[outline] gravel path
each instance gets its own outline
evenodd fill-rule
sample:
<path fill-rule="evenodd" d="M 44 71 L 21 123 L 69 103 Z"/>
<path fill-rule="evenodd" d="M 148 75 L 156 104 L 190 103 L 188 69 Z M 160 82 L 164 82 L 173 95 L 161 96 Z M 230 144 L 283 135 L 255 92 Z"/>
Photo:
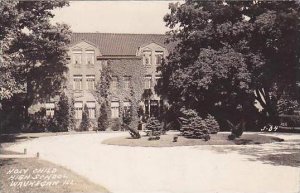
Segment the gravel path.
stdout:
<path fill-rule="evenodd" d="M 93 133 L 89 134 L 44 137 L 9 146 L 7 150 L 22 152 L 24 148 L 27 148 L 28 153 L 33 155 L 40 151 L 40 158 L 62 165 L 91 180 L 108 188 L 111 192 L 118 193 L 200 193 L 208 192 L 211 193 L 273 193 L 277 192 L 293 193 L 300 192 L 300 168 L 266 163 L 257 159 L 257 155 L 278 152 L 282 153 L 288 148 L 299 148 L 299 143 L 289 142 L 247 146 L 205 146 L 171 147 L 158 148 L 148 147 L 135 147 L 115 146 L 100 144 L 104 139 L 124 135 L 128 133 Z M 293 135 L 292 139 L 300 139 L 300 135 Z M 288 139 L 290 135 L 280 136 L 276 136 Z M 253 153 L 242 153 L 245 151 Z"/>

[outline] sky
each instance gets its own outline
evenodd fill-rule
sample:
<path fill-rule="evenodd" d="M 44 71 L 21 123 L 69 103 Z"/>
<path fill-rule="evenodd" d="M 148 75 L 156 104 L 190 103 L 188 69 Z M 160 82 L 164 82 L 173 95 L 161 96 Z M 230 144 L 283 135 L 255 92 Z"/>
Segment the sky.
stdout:
<path fill-rule="evenodd" d="M 169 30 L 167 29 L 163 20 L 164 15 L 169 12 L 168 6 L 170 2 L 177 2 L 175 1 L 71 1 L 70 6 L 56 9 L 53 12 L 55 16 L 52 21 L 53 23 L 57 22 L 61 23 L 62 22 L 69 24 L 73 32 L 91 32 L 114 33 L 141 33 L 162 34 Z"/>

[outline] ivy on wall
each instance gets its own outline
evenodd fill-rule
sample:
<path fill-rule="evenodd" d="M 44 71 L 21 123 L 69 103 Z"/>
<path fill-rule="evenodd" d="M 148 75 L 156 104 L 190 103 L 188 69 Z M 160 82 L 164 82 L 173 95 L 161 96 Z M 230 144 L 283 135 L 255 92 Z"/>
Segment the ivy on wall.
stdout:
<path fill-rule="evenodd" d="M 104 102 L 106 103 L 108 112 L 107 113 L 110 120 L 111 120 L 111 111 L 110 113 L 111 105 L 111 101 L 118 101 L 120 105 L 120 117 L 119 119 L 121 123 L 123 121 L 122 117 L 124 116 L 124 102 L 130 102 L 131 104 L 130 110 L 131 116 L 131 121 L 130 126 L 137 128 L 138 123 L 139 119 L 138 113 L 139 105 L 142 99 L 142 95 L 144 92 L 144 79 L 146 72 L 146 68 L 142 63 L 141 59 L 137 58 L 138 59 L 112 59 L 108 61 L 107 65 L 103 65 L 101 73 L 100 80 L 96 86 L 96 90 L 94 94 L 98 100 L 98 102 L 100 105 Z M 110 88 L 112 77 L 116 77 L 117 81 L 117 88 L 113 90 Z M 124 80 L 129 78 L 129 88 L 125 88 L 125 82 Z"/>

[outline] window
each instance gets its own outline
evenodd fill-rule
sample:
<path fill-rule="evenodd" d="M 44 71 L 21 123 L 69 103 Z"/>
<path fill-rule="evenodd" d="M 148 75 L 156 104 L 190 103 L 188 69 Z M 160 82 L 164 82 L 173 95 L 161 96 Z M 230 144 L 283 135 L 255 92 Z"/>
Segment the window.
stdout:
<path fill-rule="evenodd" d="M 151 63 L 151 51 L 144 51 L 143 55 L 144 65 L 149 65 L 147 66 L 151 65 L 152 61 Z"/>
<path fill-rule="evenodd" d="M 86 75 L 86 79 L 87 87 L 88 90 L 94 90 L 95 88 L 95 75 Z"/>
<path fill-rule="evenodd" d="M 88 65 L 92 65 L 90 66 L 94 65 L 95 61 L 95 51 L 91 50 L 87 50 L 89 51 L 86 51 L 86 64 Z"/>
<path fill-rule="evenodd" d="M 111 103 L 111 118 L 118 118 L 119 116 L 119 102 L 118 101 L 114 101 L 112 102 Z"/>
<path fill-rule="evenodd" d="M 125 90 L 129 90 L 130 86 L 130 82 L 131 78 L 130 76 L 124 76 L 124 88 Z"/>
<path fill-rule="evenodd" d="M 145 83 L 144 88 L 146 89 L 150 89 L 151 87 L 151 75 L 146 75 L 145 78 Z"/>
<path fill-rule="evenodd" d="M 75 102 L 74 106 L 75 110 L 75 118 L 78 119 L 82 119 L 82 115 L 83 103 L 81 102 Z"/>
<path fill-rule="evenodd" d="M 156 65 L 161 65 L 162 64 L 163 56 L 163 52 L 161 51 L 156 51 L 155 53 Z"/>
<path fill-rule="evenodd" d="M 82 51 L 80 50 L 77 50 L 73 51 L 73 58 L 75 59 L 73 59 L 75 66 L 76 67 L 80 67 L 80 65 L 82 62 Z"/>
<path fill-rule="evenodd" d="M 95 117 L 95 113 L 96 105 L 94 101 L 89 101 L 88 100 L 87 105 L 89 116 L 90 119 L 95 119 L 96 115 Z"/>
<path fill-rule="evenodd" d="M 162 83 L 161 80 L 162 76 L 160 75 L 156 75 L 155 77 L 156 81 L 156 85 L 160 85 L 160 87 Z"/>
<path fill-rule="evenodd" d="M 124 116 L 129 116 L 131 113 L 131 102 L 129 101 L 124 101 L 123 104 L 123 108 Z"/>
<path fill-rule="evenodd" d="M 82 90 L 82 75 L 74 75 L 73 78 L 74 82 L 73 80 L 73 89 L 76 90 Z"/>
<path fill-rule="evenodd" d="M 112 90 L 116 90 L 118 85 L 118 77 L 114 76 L 112 78 L 111 84 L 111 88 Z"/>
<path fill-rule="evenodd" d="M 53 102 L 49 102 L 45 104 L 46 108 L 46 116 L 49 117 L 53 117 L 54 115 L 55 107 L 55 103 Z"/>
<path fill-rule="evenodd" d="M 145 103 L 145 114 L 151 116 L 155 117 L 159 117 L 161 114 L 163 105 L 162 104 L 162 100 L 145 100 L 144 105 Z"/>

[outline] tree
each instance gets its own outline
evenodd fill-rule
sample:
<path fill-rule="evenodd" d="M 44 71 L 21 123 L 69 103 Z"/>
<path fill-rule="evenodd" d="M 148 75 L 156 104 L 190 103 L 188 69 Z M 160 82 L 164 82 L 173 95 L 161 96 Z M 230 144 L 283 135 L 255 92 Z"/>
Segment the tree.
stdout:
<path fill-rule="evenodd" d="M 80 130 L 83 131 L 88 131 L 91 126 L 91 123 L 90 122 L 88 109 L 86 104 L 85 104 L 82 115 L 82 120 L 80 124 Z"/>
<path fill-rule="evenodd" d="M 71 130 L 75 130 L 76 126 L 75 111 L 75 105 L 74 107 L 75 101 L 73 97 L 71 97 L 69 103 L 70 101 L 69 106 L 69 120 L 70 122 L 68 128 L 69 132 Z"/>
<path fill-rule="evenodd" d="M 188 0 L 183 4 L 173 3 L 169 5 L 170 13 L 164 17 L 167 26 L 171 29 L 168 33 L 170 42 L 176 42 L 176 46 L 162 66 L 162 84 L 157 90 L 163 97 L 168 98 L 171 104 L 179 104 L 188 108 L 194 108 L 202 117 L 211 114 L 224 122 L 238 122 L 248 119 L 252 114 L 257 112 L 254 108 L 254 100 L 258 101 L 271 118 L 267 121 L 276 121 L 276 102 L 281 94 L 285 93 L 296 98 L 295 89 L 298 80 L 296 74 L 299 70 L 299 53 L 300 30 L 299 19 L 300 9 L 299 3 L 294 1 L 287 2 L 241 1 L 196 1 Z"/>
<path fill-rule="evenodd" d="M 102 68 L 100 77 L 100 81 L 97 83 L 95 93 L 93 93 L 98 99 L 99 103 L 102 104 L 103 102 L 107 102 L 107 100 L 110 96 L 111 95 L 110 90 L 110 84 L 112 79 L 111 70 L 110 66 L 108 65 L 103 65 Z"/>
<path fill-rule="evenodd" d="M 9 1 L 5 0 L 0 2 L 0 12 L 1 16 L 0 23 L 0 39 L 2 55 L 0 69 L 1 70 L 0 91 L 0 97 L 1 103 L 19 93 L 24 94 L 22 106 L 25 106 L 24 113 L 25 117 L 28 117 L 28 109 L 34 102 L 47 97 L 52 96 L 60 89 L 64 79 L 64 73 L 67 69 L 66 65 L 67 63 L 67 45 L 69 42 L 71 33 L 67 24 L 58 24 L 52 25 L 49 20 L 55 16 L 50 10 L 68 5 L 68 2 L 63 0 L 26 2 L 27 1 Z"/>
<path fill-rule="evenodd" d="M 71 105 L 69 102 L 68 98 L 64 92 L 62 92 L 60 96 L 59 102 L 58 102 L 56 110 L 54 114 L 54 119 L 56 119 L 57 123 L 58 131 L 67 131 L 71 128 L 72 128 L 74 123 L 73 122 L 74 117 L 73 119 L 74 113 L 73 115 L 71 109 Z"/>
<path fill-rule="evenodd" d="M 104 131 L 108 128 L 109 124 L 108 119 L 108 111 L 107 106 L 105 102 L 104 101 L 101 105 L 100 110 L 100 114 L 98 120 L 98 129 L 102 131 Z"/>

